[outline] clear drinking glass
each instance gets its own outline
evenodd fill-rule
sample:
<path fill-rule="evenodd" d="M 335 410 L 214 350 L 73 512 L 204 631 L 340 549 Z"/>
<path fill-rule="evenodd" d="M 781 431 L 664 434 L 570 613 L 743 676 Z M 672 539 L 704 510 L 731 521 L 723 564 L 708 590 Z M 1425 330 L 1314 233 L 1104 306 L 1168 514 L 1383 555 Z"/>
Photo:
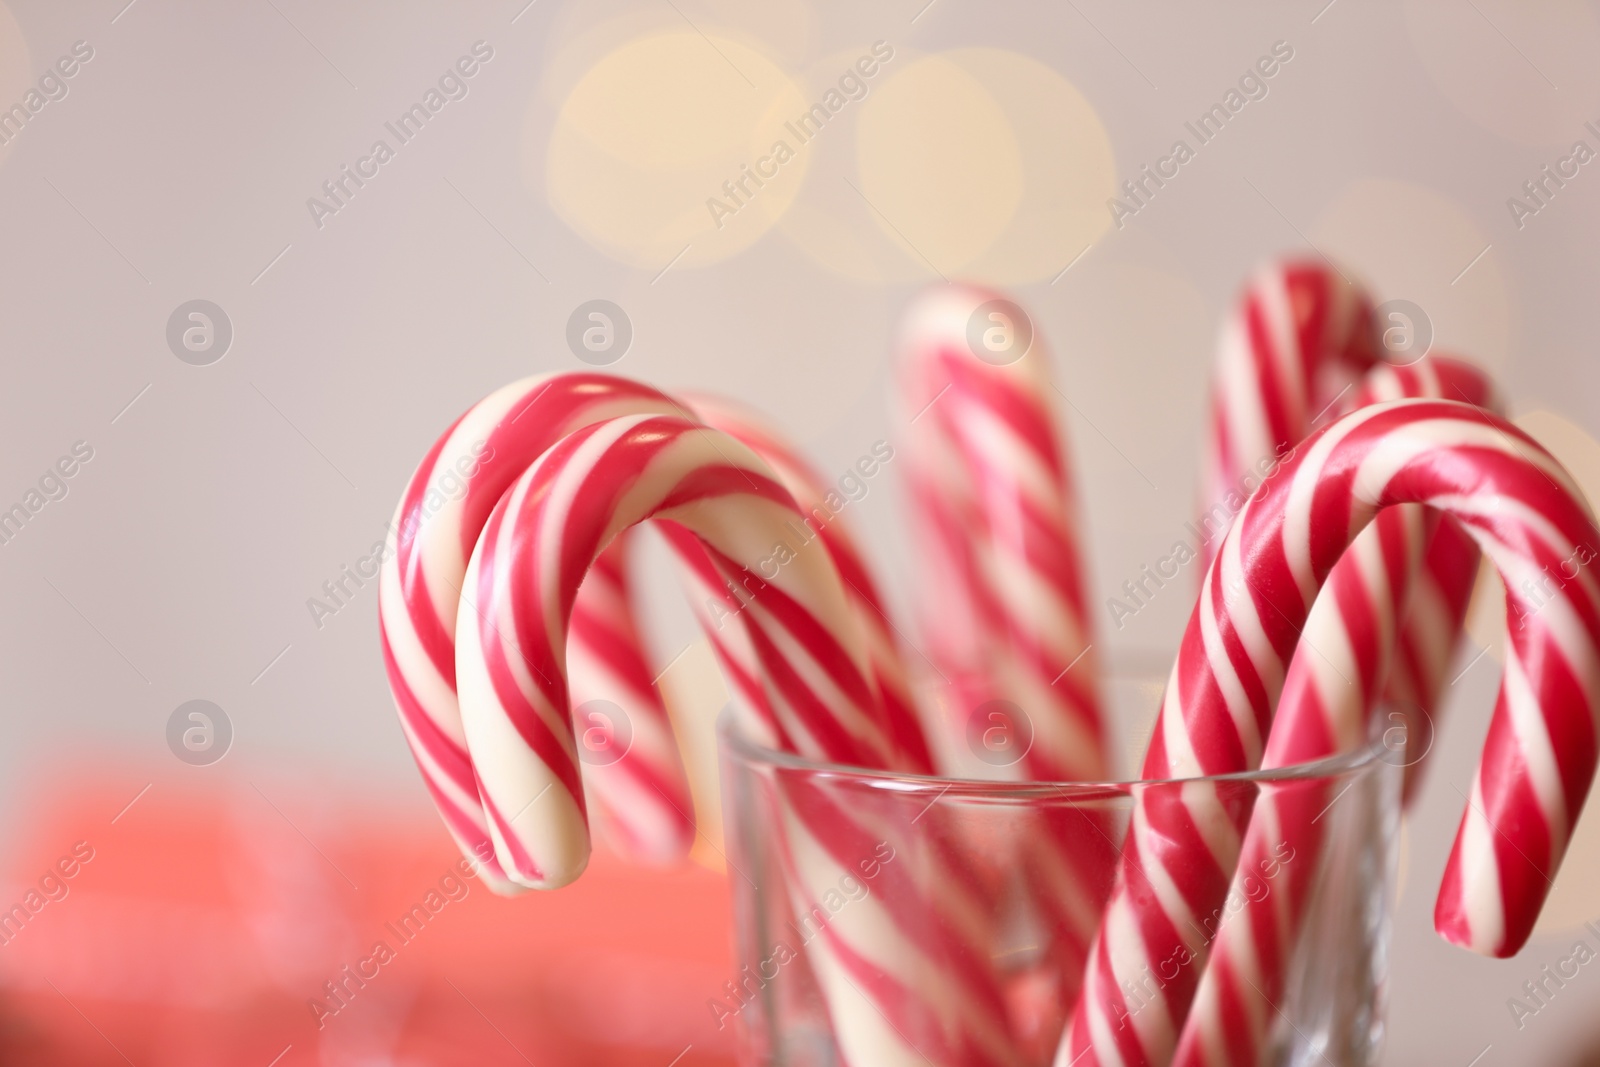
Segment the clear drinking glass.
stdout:
<path fill-rule="evenodd" d="M 1264 1064 L 1374 1064 L 1380 1039 L 1399 804 L 1400 758 L 1380 740 L 1355 754 L 1284 770 L 1177 782 L 1025 783 L 907 776 L 817 763 L 754 746 L 734 735 L 726 717 L 720 731 L 723 804 L 739 968 L 713 1007 L 721 1025 L 739 1028 L 742 1063 L 791 1067 L 979 1062 L 1049 1065 L 1077 992 L 1087 947 L 1111 888 L 1136 797 L 1159 804 L 1186 790 L 1210 790 L 1224 805 L 1283 805 L 1282 810 L 1315 813 L 1315 841 L 1275 852 L 1195 928 L 1208 946 L 1231 914 L 1279 892 L 1298 903 L 1285 966 L 1274 989 Z M 1142 752 L 1160 700 L 1160 679 L 1111 679 L 1106 688 L 1121 751 Z"/>

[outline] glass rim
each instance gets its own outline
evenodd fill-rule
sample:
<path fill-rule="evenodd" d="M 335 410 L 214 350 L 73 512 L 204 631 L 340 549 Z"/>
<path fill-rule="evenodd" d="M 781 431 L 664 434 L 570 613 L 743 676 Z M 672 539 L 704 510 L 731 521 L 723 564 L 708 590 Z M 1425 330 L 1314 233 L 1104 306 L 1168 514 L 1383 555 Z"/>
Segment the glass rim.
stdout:
<path fill-rule="evenodd" d="M 719 714 L 716 729 L 720 752 L 733 754 L 746 764 L 763 765 L 825 777 L 856 780 L 863 784 L 910 794 L 934 793 L 968 798 L 1019 799 L 1035 796 L 1092 800 L 1126 796 L 1135 791 L 1155 787 L 1200 784 L 1231 785 L 1255 785 L 1337 779 L 1378 765 L 1397 766 L 1382 759 L 1382 754 L 1391 750 L 1380 736 L 1367 744 L 1334 756 L 1277 768 L 1180 778 L 1053 782 L 1049 781 L 963 778 L 867 768 L 820 760 L 769 748 L 739 735 L 731 707 Z"/>

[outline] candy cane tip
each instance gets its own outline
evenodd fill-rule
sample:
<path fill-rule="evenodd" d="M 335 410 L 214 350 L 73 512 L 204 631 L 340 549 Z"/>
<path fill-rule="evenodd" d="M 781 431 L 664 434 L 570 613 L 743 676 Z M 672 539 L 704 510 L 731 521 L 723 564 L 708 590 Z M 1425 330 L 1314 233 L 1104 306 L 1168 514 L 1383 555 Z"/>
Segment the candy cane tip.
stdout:
<path fill-rule="evenodd" d="M 588 857 L 586 854 L 582 859 L 549 871 L 523 871 L 512 868 L 506 872 L 513 888 L 503 895 L 517 895 L 524 891 L 549 891 L 563 888 L 577 880 L 587 868 Z"/>
<path fill-rule="evenodd" d="M 490 874 L 487 870 L 482 870 L 479 875 L 480 881 L 495 895 L 506 897 L 515 897 L 523 894 L 531 888 L 499 875 Z"/>
<path fill-rule="evenodd" d="M 1448 911 L 1442 903 L 1435 913 L 1434 927 L 1437 934 L 1449 943 L 1482 956 L 1493 958 L 1507 958 L 1515 955 L 1521 947 L 1520 943 L 1513 945 L 1502 938 L 1492 940 L 1476 935 L 1467 917 L 1452 909 Z"/>
<path fill-rule="evenodd" d="M 503 896 L 515 896 L 527 891 L 525 887 L 512 880 L 494 853 L 492 842 L 486 838 L 473 845 L 469 845 L 462 840 L 456 840 L 467 868 L 462 871 L 476 878 L 493 893 Z"/>
<path fill-rule="evenodd" d="M 1434 926 L 1436 933 L 1449 943 L 1484 957 L 1502 959 L 1516 956 L 1530 938 L 1537 915 L 1499 914 L 1484 914 L 1477 922 L 1473 921 L 1470 902 L 1448 884 L 1441 888 L 1435 909 Z"/>

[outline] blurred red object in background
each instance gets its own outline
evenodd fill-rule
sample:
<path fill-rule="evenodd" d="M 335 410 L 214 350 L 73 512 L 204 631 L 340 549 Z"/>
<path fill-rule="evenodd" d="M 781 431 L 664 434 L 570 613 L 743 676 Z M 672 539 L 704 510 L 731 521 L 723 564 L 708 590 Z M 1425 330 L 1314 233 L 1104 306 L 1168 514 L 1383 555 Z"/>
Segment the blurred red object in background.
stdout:
<path fill-rule="evenodd" d="M 279 783 L 195 787 L 193 778 L 133 779 L 121 770 L 53 776 L 19 794 L 31 809 L 0 870 L 0 1061 L 6 1064 L 284 1067 L 461 1064 L 601 1064 L 690 1067 L 734 1064 L 733 1028 L 719 1029 L 708 1004 L 736 974 L 730 945 L 729 898 L 724 876 L 695 865 L 664 871 L 637 870 L 599 852 L 578 884 L 558 892 L 499 899 L 458 867 L 460 857 L 436 820 L 397 817 L 359 796 L 332 796 Z"/>

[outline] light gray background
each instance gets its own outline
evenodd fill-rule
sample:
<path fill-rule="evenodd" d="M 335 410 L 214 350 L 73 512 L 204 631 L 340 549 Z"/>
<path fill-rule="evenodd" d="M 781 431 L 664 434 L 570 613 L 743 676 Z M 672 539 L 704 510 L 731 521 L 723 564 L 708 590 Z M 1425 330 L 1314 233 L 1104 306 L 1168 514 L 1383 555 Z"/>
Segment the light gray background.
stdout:
<path fill-rule="evenodd" d="M 1519 232 L 1505 200 L 1600 121 L 1600 14 L 1587 4 L 1305 2 L 1245 5 L 983 4 L 962 0 L 749 8 L 707 0 L 565 7 L 557 0 L 449 5 L 147 0 L 65 4 L 13 0 L 0 10 L 0 103 L 8 104 L 80 38 L 96 55 L 0 156 L 0 506 L 10 506 L 80 438 L 95 457 L 0 555 L 4 774 L 114 754 L 131 768 L 166 760 L 165 721 L 183 700 L 213 699 L 232 717 L 236 746 L 217 773 L 278 772 L 375 793 L 431 818 L 390 705 L 376 643 L 375 583 L 317 630 L 304 602 L 380 537 L 411 466 L 450 419 L 489 389 L 528 373 L 581 366 L 563 343 L 569 312 L 591 298 L 616 300 L 634 323 L 632 350 L 613 369 L 669 387 L 717 388 L 763 409 L 804 444 L 823 471 L 842 470 L 888 429 L 885 358 L 896 312 L 933 271 L 883 235 L 878 283 L 823 268 L 778 227 L 741 252 L 710 265 L 621 263 L 552 208 L 540 162 L 584 35 L 609 22 L 637 33 L 697 31 L 761 47 L 811 95 L 877 38 L 898 48 L 887 75 L 941 50 L 980 46 L 1017 52 L 1051 68 L 1087 99 L 1108 137 L 1119 180 L 1156 158 L 1277 39 L 1293 43 L 1295 60 L 1125 228 L 1098 233 L 1087 253 L 1063 246 L 1046 275 L 1013 288 L 1052 347 L 1102 595 L 1169 547 L 1190 515 L 1215 327 L 1246 273 L 1271 253 L 1317 247 L 1429 314 L 1440 344 L 1497 369 L 1516 413 L 1551 410 L 1592 434 L 1600 429 L 1594 338 L 1600 164 L 1588 166 Z M 1396 935 L 1390 1063 L 1468 1064 L 1548 1062 L 1593 1021 L 1600 981 L 1589 969 L 1519 1034 L 1504 1002 L 1571 940 L 1551 935 L 1511 962 L 1488 962 L 1445 946 L 1430 933 L 1431 890 L 1441 868 L 1496 677 L 1489 658 L 1462 678 L 1427 793 L 1411 822 L 1409 880 Z M 320 231 L 304 202 L 479 38 L 496 50 L 469 88 Z M 168 314 L 195 297 L 216 301 L 233 321 L 232 350 L 209 368 L 182 364 L 164 342 Z M 909 585 L 893 465 L 852 513 L 897 593 Z M 1188 609 L 1187 593 L 1170 593 L 1104 641 L 1115 657 L 1168 658 Z M 28 795 L 6 798 L 13 828 L 30 813 Z M 858 203 L 844 223 L 867 231 L 879 223 Z M 850 132 L 828 147 L 849 175 Z M 819 162 L 805 181 L 834 180 Z"/>

